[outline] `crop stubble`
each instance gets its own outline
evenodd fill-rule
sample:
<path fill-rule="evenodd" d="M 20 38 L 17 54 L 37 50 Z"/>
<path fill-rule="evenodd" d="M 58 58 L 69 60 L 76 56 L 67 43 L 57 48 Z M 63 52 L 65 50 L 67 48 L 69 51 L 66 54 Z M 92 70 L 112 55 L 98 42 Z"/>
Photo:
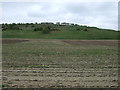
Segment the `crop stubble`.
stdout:
<path fill-rule="evenodd" d="M 12 88 L 16 87 L 23 88 L 32 88 L 49 87 L 56 88 L 65 87 L 63 88 L 71 87 L 75 88 L 78 87 L 82 88 L 87 87 L 89 88 L 94 87 L 117 87 L 118 85 L 118 81 L 117 70 L 118 72 L 117 65 L 117 41 L 110 40 L 108 41 L 99 41 L 101 40 L 93 41 L 89 41 L 85 40 L 79 41 L 67 40 L 63 41 L 59 40 L 47 40 L 31 39 L 26 40 L 29 42 L 23 42 L 24 40 L 14 40 L 6 39 L 8 40 L 3 40 L 3 83 L 4 87 Z M 97 55 L 96 52 L 92 52 L 92 54 L 88 53 L 90 49 L 91 50 L 98 50 L 100 49 L 105 50 L 107 51 L 105 52 L 101 52 L 101 53 L 97 51 Z M 21 42 L 22 41 L 22 43 L 18 43 L 19 41 Z M 39 50 L 43 51 L 45 52 L 39 52 L 41 51 Z M 109 52 L 106 50 L 110 50 L 110 52 Z M 82 52 L 80 51 L 84 51 L 84 53 Z M 100 61 L 103 60 L 105 61 Z"/>

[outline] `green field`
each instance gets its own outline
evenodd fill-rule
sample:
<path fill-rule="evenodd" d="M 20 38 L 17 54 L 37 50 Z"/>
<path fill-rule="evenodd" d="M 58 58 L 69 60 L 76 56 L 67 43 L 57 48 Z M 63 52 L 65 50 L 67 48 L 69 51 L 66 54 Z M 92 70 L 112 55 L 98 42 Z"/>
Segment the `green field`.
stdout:
<path fill-rule="evenodd" d="M 30 38 L 45 39 L 71 39 L 86 40 L 118 40 L 118 31 L 111 30 L 107 29 L 106 30 L 104 29 L 100 29 L 95 27 L 79 26 L 64 26 L 50 25 L 52 26 L 48 25 L 46 26 L 50 26 L 50 27 L 55 29 L 59 29 L 61 31 L 52 31 L 48 34 L 42 34 L 42 32 L 40 31 L 34 31 L 34 28 L 37 27 L 46 27 L 41 25 L 40 25 L 32 27 L 29 24 L 27 27 L 23 26 L 19 26 L 21 25 L 17 26 L 21 29 L 23 30 L 14 30 L 10 29 L 12 30 L 9 29 L 5 31 L 2 32 L 3 38 Z M 89 31 L 84 31 L 84 29 L 86 29 Z M 80 29 L 78 32 L 77 29 Z"/>

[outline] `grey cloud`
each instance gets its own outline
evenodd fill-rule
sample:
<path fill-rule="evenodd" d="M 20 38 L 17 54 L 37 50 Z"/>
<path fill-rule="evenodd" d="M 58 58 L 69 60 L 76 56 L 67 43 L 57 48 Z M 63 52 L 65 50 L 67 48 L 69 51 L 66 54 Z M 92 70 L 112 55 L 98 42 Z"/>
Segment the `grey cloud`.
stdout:
<path fill-rule="evenodd" d="M 108 2 L 106 3 L 101 2 L 103 3 L 98 3 L 92 2 L 94 3 L 78 3 L 76 4 L 74 3 L 75 4 L 71 3 L 70 5 L 70 2 L 67 6 L 67 7 L 69 11 L 69 12 L 74 13 L 74 15 L 78 16 L 80 20 L 79 20 L 81 24 L 84 23 L 82 24 L 87 23 L 89 25 L 96 25 L 97 22 L 97 26 L 99 26 L 104 27 L 105 25 L 110 28 L 112 27 L 110 26 L 114 26 L 111 28 L 115 27 L 113 28 L 117 29 L 117 3 Z"/>
<path fill-rule="evenodd" d="M 108 28 L 117 29 L 117 18 L 118 14 L 117 7 L 117 3 L 111 2 L 76 2 L 72 3 L 68 2 L 60 2 L 62 3 L 56 2 L 50 2 L 28 3 L 20 3 L 15 2 L 17 3 L 3 3 L 3 22 L 36 22 L 47 21 L 51 21 L 55 22 L 59 21 L 63 22 L 62 21 L 70 22 L 87 25 L 96 26 L 103 28 Z"/>

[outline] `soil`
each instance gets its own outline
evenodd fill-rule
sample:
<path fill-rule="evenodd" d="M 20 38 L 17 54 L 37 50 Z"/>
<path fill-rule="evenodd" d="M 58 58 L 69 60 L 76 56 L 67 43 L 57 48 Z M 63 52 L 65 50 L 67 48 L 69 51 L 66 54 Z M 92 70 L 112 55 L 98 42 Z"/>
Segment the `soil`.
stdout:
<path fill-rule="evenodd" d="M 78 45 L 104 45 L 107 46 L 105 45 L 110 46 L 114 46 L 118 45 L 118 40 L 64 40 L 62 41 L 69 44 Z M 30 40 L 20 39 L 2 39 L 1 41 L 0 39 L 0 44 L 2 41 L 2 44 L 6 44 L 19 43 L 28 41 Z"/>
<path fill-rule="evenodd" d="M 3 71 L 3 84 L 8 86 L 5 87 L 18 88 L 43 88 L 41 87 L 50 88 L 88 88 L 86 87 L 93 88 L 91 87 L 98 88 L 96 87 L 102 88 L 106 88 L 117 87 L 118 85 L 117 69 L 83 69 L 77 69 L 77 70 L 66 68 L 33 68 L 27 69 L 23 68 L 17 69 L 10 69 L 10 68 L 6 70 L 5 68 Z M 112 75 L 111 73 L 112 71 Z"/>
<path fill-rule="evenodd" d="M 118 69 L 116 68 L 106 68 L 102 69 L 92 68 L 75 68 L 77 69 L 71 68 L 4 68 L 3 70 L 2 68 L 2 73 L 3 77 L 2 78 L 3 84 L 5 88 L 45 88 L 43 87 L 48 88 L 114 88 L 118 87 Z M 118 41 L 116 40 L 64 40 L 63 42 L 74 45 L 101 45 L 114 46 L 118 45 Z M 30 39 L 4 39 L 0 41 L 1 42 L 4 44 L 20 43 L 23 42 L 30 41 Z"/>
<path fill-rule="evenodd" d="M 114 46 L 118 45 L 118 41 L 116 40 L 63 40 L 63 42 L 64 42 L 75 45 L 101 45 L 110 46 Z"/>
<path fill-rule="evenodd" d="M 3 39 L 2 42 L 2 44 L 8 44 L 17 43 L 29 41 L 30 40 L 23 40 L 15 39 L 17 40 L 12 39 L 8 40 L 7 39 Z"/>

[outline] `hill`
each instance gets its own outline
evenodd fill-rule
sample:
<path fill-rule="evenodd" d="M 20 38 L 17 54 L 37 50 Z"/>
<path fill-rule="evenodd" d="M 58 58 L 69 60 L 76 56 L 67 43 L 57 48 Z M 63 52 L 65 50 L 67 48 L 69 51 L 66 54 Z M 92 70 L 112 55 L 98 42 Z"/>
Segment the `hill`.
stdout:
<path fill-rule="evenodd" d="M 36 23 L 35 24 L 31 23 L 16 23 L 18 24 L 13 23 L 11 24 L 2 24 L 2 38 L 28 38 L 45 39 L 70 39 L 87 40 L 103 40 L 101 39 L 106 40 L 118 40 L 118 31 L 106 29 L 102 29 L 95 27 L 83 26 L 75 24 L 63 23 L 59 24 L 61 23 L 53 24 L 55 23 L 38 23 L 40 24 Z M 46 27 L 49 27 L 50 32 L 48 34 L 44 34 L 43 35 L 42 30 L 46 30 Z"/>

